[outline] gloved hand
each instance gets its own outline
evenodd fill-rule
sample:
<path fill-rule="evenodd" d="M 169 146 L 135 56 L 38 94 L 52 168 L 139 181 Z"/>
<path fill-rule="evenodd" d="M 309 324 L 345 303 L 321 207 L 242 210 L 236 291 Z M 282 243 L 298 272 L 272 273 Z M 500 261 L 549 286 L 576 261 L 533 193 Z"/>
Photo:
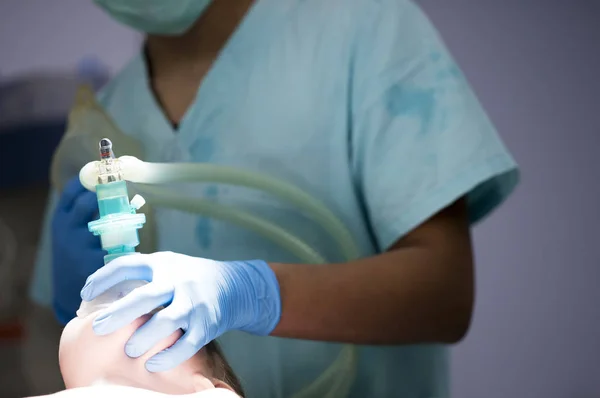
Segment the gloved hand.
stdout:
<path fill-rule="evenodd" d="M 73 318 L 81 302 L 80 291 L 85 284 L 86 278 L 102 266 L 105 253 L 101 248 L 100 239 L 88 231 L 87 223 L 97 218 L 98 208 L 96 194 L 85 189 L 80 182 L 77 176 L 67 183 L 60 198 L 54 213 L 51 226 L 52 236 L 52 271 L 53 293 L 53 308 L 59 321 L 65 324 Z"/>
<path fill-rule="evenodd" d="M 143 280 L 151 283 L 138 288 L 99 313 L 93 323 L 94 331 L 100 335 L 109 334 L 129 324 L 139 317 L 163 306 L 152 318 L 135 332 L 126 345 L 125 350 L 128 356 L 136 358 L 144 354 L 155 345 L 179 329 L 184 331 L 182 337 L 171 347 L 155 355 L 146 362 L 146 370 L 153 372 L 169 370 L 190 358 L 205 345 L 230 330 L 239 330 L 258 335 L 269 335 L 279 322 L 281 311 L 279 284 L 272 269 L 264 261 L 221 262 L 169 252 L 161 252 L 147 255 L 139 254 L 118 257 L 89 277 L 81 293 L 82 300 L 90 301 L 108 289 L 126 280 Z"/>

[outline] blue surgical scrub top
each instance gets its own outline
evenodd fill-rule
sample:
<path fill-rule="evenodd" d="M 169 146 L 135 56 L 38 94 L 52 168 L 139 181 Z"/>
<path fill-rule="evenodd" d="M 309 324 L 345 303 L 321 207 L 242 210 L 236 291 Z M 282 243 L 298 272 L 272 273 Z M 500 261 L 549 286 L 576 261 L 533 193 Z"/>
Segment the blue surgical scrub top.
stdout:
<path fill-rule="evenodd" d="M 355 238 L 362 256 L 371 256 L 386 250 L 411 230 L 462 196 L 467 198 L 472 224 L 482 219 L 505 199 L 517 183 L 519 171 L 473 92 L 428 19 L 414 3 L 406 0 L 258 0 L 227 44 L 202 83 L 194 102 L 175 132 L 152 95 L 143 55 L 138 56 L 101 92 L 99 99 L 123 131 L 143 143 L 146 162 L 206 162 L 251 170 L 292 183 L 322 201 L 342 220 Z M 225 352 L 250 397 L 288 397 L 311 382 L 336 356 L 340 347 L 335 344 L 253 336 L 232 332 L 220 338 Z M 448 372 L 447 349 L 440 345 L 360 347 L 358 372 L 351 397 L 435 398 L 448 396 Z M 281 262 L 298 262 L 297 258 L 256 234 L 229 224 L 168 209 L 156 209 L 158 248 L 217 260 L 260 259 Z M 297 208 L 259 191 L 219 184 L 198 184 L 186 187 L 186 193 L 250 211 L 277 224 L 309 243 L 332 262 L 344 261 L 331 238 Z M 50 303 L 50 253 L 48 220 L 53 207 L 50 202 L 32 293 L 38 302 Z"/>

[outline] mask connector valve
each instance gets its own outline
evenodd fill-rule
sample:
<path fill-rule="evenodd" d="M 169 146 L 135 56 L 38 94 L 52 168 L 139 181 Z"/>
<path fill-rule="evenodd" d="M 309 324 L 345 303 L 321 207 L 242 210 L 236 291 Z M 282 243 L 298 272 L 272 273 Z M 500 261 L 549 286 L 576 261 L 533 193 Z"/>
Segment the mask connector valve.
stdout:
<path fill-rule="evenodd" d="M 88 223 L 88 230 L 100 238 L 102 247 L 108 254 L 103 258 L 105 264 L 118 257 L 135 253 L 135 249 L 139 244 L 138 230 L 142 228 L 146 220 L 145 215 L 136 213 L 146 202 L 140 195 L 135 195 L 130 203 L 126 182 L 122 177 L 119 163 L 112 151 L 112 143 L 107 139 L 101 139 L 100 144 L 100 161 L 98 165 L 98 182 L 96 189 L 99 211 L 99 219 Z"/>

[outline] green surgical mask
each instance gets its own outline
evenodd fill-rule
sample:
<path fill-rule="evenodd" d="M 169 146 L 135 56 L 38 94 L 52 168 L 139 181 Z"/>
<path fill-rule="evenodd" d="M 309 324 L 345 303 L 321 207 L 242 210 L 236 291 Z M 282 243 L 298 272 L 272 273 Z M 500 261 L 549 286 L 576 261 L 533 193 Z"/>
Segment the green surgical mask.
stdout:
<path fill-rule="evenodd" d="M 134 29 L 147 34 L 151 34 L 173 36 L 181 35 L 191 28 L 194 23 L 203 13 L 211 3 L 212 0 L 94 0 L 95 3 L 103 9 L 116 20 Z"/>

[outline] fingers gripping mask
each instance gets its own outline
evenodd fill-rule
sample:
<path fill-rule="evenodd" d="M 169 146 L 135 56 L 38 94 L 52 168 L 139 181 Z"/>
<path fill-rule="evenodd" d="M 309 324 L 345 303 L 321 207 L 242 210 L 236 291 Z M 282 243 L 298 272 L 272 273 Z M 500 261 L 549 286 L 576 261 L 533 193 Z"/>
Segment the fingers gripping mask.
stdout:
<path fill-rule="evenodd" d="M 97 5 L 103 9 L 116 20 L 136 30 L 150 34 L 175 36 L 185 33 L 203 13 L 211 3 L 211 0 L 93 0 Z"/>

